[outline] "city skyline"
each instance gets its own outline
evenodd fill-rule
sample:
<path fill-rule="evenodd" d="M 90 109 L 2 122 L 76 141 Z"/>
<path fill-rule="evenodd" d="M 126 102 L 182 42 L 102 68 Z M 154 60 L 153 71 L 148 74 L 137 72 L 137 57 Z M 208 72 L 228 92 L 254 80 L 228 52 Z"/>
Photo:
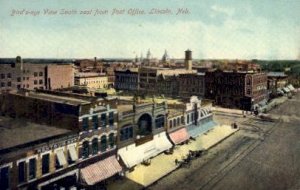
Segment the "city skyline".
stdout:
<path fill-rule="evenodd" d="M 172 1 L 145 1 L 139 0 L 127 2 L 120 0 L 112 2 L 102 0 L 97 2 L 86 0 L 67 1 L 60 2 L 43 0 L 39 1 L 31 0 L 24 2 L 16 0 L 8 1 L 1 0 L 0 44 L 0 57 L 14 57 L 18 55 L 30 58 L 89 58 L 93 57 L 110 58 L 132 58 L 143 53 L 145 58 L 148 49 L 150 49 L 154 57 L 161 58 L 166 48 L 171 58 L 183 58 L 185 49 L 191 49 L 195 59 L 298 59 L 300 52 L 300 40 L 299 36 L 300 30 L 299 12 L 300 2 L 295 0 L 274 2 L 270 1 L 238 1 L 233 0 L 219 1 L 204 1 L 200 3 L 194 0 L 186 1 L 182 0 Z M 97 10 L 109 10 L 108 15 L 61 15 L 62 9 L 70 11 L 75 10 L 93 10 L 93 14 Z M 40 14 L 35 16 L 13 15 L 13 10 L 21 12 L 23 9 L 33 11 L 40 11 Z M 171 10 L 174 14 L 148 14 L 152 9 Z M 146 14 L 133 16 L 127 13 L 131 9 L 140 11 L 144 10 Z M 58 10 L 58 15 L 45 16 L 43 12 L 47 10 Z M 126 15 L 111 15 L 114 9 L 120 10 L 125 9 Z M 179 9 L 188 10 L 188 13 L 176 15 Z"/>

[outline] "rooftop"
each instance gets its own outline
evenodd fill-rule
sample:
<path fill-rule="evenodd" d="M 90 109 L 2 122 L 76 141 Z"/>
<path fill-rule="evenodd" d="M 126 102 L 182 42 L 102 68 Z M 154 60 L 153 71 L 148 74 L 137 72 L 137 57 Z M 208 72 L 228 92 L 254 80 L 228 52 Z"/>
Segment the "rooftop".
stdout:
<path fill-rule="evenodd" d="M 82 99 L 69 97 L 67 96 L 60 96 L 49 94 L 37 92 L 31 91 L 30 92 L 26 92 L 23 94 L 19 92 L 14 94 L 24 96 L 36 99 L 44 100 L 58 103 L 62 103 L 72 105 L 77 105 L 88 104 L 91 102 Z"/>
<path fill-rule="evenodd" d="M 24 144 L 40 140 L 51 137 L 54 137 L 59 135 L 71 133 L 71 131 L 66 129 L 58 128 L 51 126 L 38 124 L 30 122 L 24 119 L 15 119 L 13 118 L 0 116 L 0 150 L 4 150 L 3 149 L 15 147 L 19 145 L 24 145 Z"/>

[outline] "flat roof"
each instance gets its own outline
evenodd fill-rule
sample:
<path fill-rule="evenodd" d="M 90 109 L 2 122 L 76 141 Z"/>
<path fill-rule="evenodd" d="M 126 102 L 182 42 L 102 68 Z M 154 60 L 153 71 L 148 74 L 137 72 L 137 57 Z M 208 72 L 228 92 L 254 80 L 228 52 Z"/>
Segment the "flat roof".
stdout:
<path fill-rule="evenodd" d="M 50 94 L 37 92 L 31 91 L 30 92 L 20 93 L 16 93 L 14 94 L 24 96 L 26 97 L 38 99 L 45 100 L 53 102 L 62 103 L 72 105 L 77 105 L 88 104 L 92 102 L 88 101 L 82 99 L 65 96 L 61 96 Z"/>
<path fill-rule="evenodd" d="M 53 126 L 37 124 L 24 119 L 16 119 L 8 117 L 0 116 L 0 150 L 4 149 L 11 148 L 28 143 L 59 135 L 71 133 L 72 131 L 70 130 L 59 128 Z"/>

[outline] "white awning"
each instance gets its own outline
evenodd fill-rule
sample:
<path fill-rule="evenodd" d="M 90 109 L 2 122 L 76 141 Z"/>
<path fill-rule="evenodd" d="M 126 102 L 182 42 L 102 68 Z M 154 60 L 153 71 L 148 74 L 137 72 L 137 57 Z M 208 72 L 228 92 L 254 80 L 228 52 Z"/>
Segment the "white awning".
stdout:
<path fill-rule="evenodd" d="M 128 146 L 120 149 L 118 150 L 118 154 L 122 159 L 125 165 L 129 168 L 130 168 L 148 159 L 153 157 L 166 150 L 172 147 L 171 143 L 168 139 L 165 132 L 163 132 L 156 135 L 154 135 L 153 140 L 145 143 L 141 145 L 137 146 L 134 144 Z"/>
<path fill-rule="evenodd" d="M 292 91 L 296 90 L 295 89 L 293 86 L 293 84 L 292 86 L 291 84 L 286 87 L 288 88 Z"/>
<path fill-rule="evenodd" d="M 68 148 L 70 156 L 72 161 L 74 161 L 78 160 L 77 151 L 76 153 L 75 145 L 71 146 L 68 147 Z"/>
<path fill-rule="evenodd" d="M 59 151 L 58 149 L 56 153 L 59 164 L 61 166 L 65 165 L 67 163 L 66 160 L 63 150 L 64 149 L 59 149 Z"/>

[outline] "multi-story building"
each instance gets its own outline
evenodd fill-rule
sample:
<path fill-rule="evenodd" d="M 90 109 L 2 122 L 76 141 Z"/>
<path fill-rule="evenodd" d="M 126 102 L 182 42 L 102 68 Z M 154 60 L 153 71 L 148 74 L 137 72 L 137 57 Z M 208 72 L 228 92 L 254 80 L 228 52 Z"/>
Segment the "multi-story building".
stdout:
<path fill-rule="evenodd" d="M 115 71 L 115 84 L 114 86 L 116 90 L 133 91 L 133 92 L 138 90 L 139 77 L 138 76 L 138 68 L 131 68 L 129 69 L 121 70 L 119 69 Z"/>
<path fill-rule="evenodd" d="M 85 86 L 89 88 L 90 89 L 94 89 L 107 88 L 108 86 L 108 77 L 103 73 L 94 73 L 90 72 L 86 73 L 81 72 L 75 74 L 75 85 L 81 86 Z"/>
<path fill-rule="evenodd" d="M 283 89 L 288 83 L 288 77 L 285 73 L 281 72 L 269 72 L 268 74 L 267 72 L 268 83 L 267 87 L 270 94 L 275 95 Z"/>
<path fill-rule="evenodd" d="M 19 120 L 1 116 L 0 119 L 0 127 L 1 131 L 0 136 L 0 189 L 55 189 L 54 183 L 58 187 L 69 188 L 76 185 L 76 182 L 78 178 L 78 170 L 77 166 L 78 162 L 78 156 L 77 152 L 78 146 L 78 135 L 70 130 L 58 128 L 51 126 L 37 124 L 23 119 L 17 119 Z"/>
<path fill-rule="evenodd" d="M 192 96 L 202 97 L 203 99 L 205 92 L 205 74 L 203 73 L 197 73 L 193 74 L 180 74 L 179 77 L 179 96 L 183 98 L 188 98 Z"/>
<path fill-rule="evenodd" d="M 264 73 L 242 72 L 222 71 L 216 70 L 218 71 L 206 72 L 205 77 L 205 94 L 206 98 L 214 100 L 214 104 L 229 108 L 236 108 L 246 110 L 253 110 L 257 105 L 266 101 L 268 97 L 267 90 L 267 75 Z"/>
<path fill-rule="evenodd" d="M 0 60 L 0 91 L 7 91 L 19 89 L 49 89 L 49 90 L 67 87 L 74 86 L 74 71 L 73 64 L 64 63 L 56 63 L 55 61 L 51 62 L 46 60 L 39 60 L 34 62 L 30 60 L 24 60 L 19 56 L 14 60 Z"/>
<path fill-rule="evenodd" d="M 78 141 L 76 146 L 78 161 L 77 168 L 79 168 L 80 182 L 83 185 L 93 185 L 120 172 L 122 169 L 116 158 L 116 146 L 117 124 L 117 110 L 112 108 L 102 100 L 96 97 L 81 96 L 74 94 L 50 91 L 24 92 L 18 91 L 20 92 L 3 95 L 1 99 L 1 113 L 7 115 L 19 118 L 27 118 L 37 123 L 41 123 L 62 129 L 69 130 L 77 134 Z M 109 170 L 109 172 L 103 173 L 99 173 L 104 167 Z M 97 175 L 91 175 L 91 173 L 97 173 Z M 53 185 L 58 185 L 57 183 L 53 183 Z M 51 185 L 50 189 L 53 189 Z"/>
<path fill-rule="evenodd" d="M 143 162 L 147 161 L 158 154 L 167 150 L 171 148 L 172 146 L 171 142 L 168 139 L 165 131 L 166 119 L 166 115 L 167 105 L 164 103 L 156 104 L 158 103 L 146 103 L 138 104 L 134 102 L 133 104 L 122 104 L 118 103 L 119 121 L 118 126 L 118 154 L 125 167 L 129 169 Z"/>

